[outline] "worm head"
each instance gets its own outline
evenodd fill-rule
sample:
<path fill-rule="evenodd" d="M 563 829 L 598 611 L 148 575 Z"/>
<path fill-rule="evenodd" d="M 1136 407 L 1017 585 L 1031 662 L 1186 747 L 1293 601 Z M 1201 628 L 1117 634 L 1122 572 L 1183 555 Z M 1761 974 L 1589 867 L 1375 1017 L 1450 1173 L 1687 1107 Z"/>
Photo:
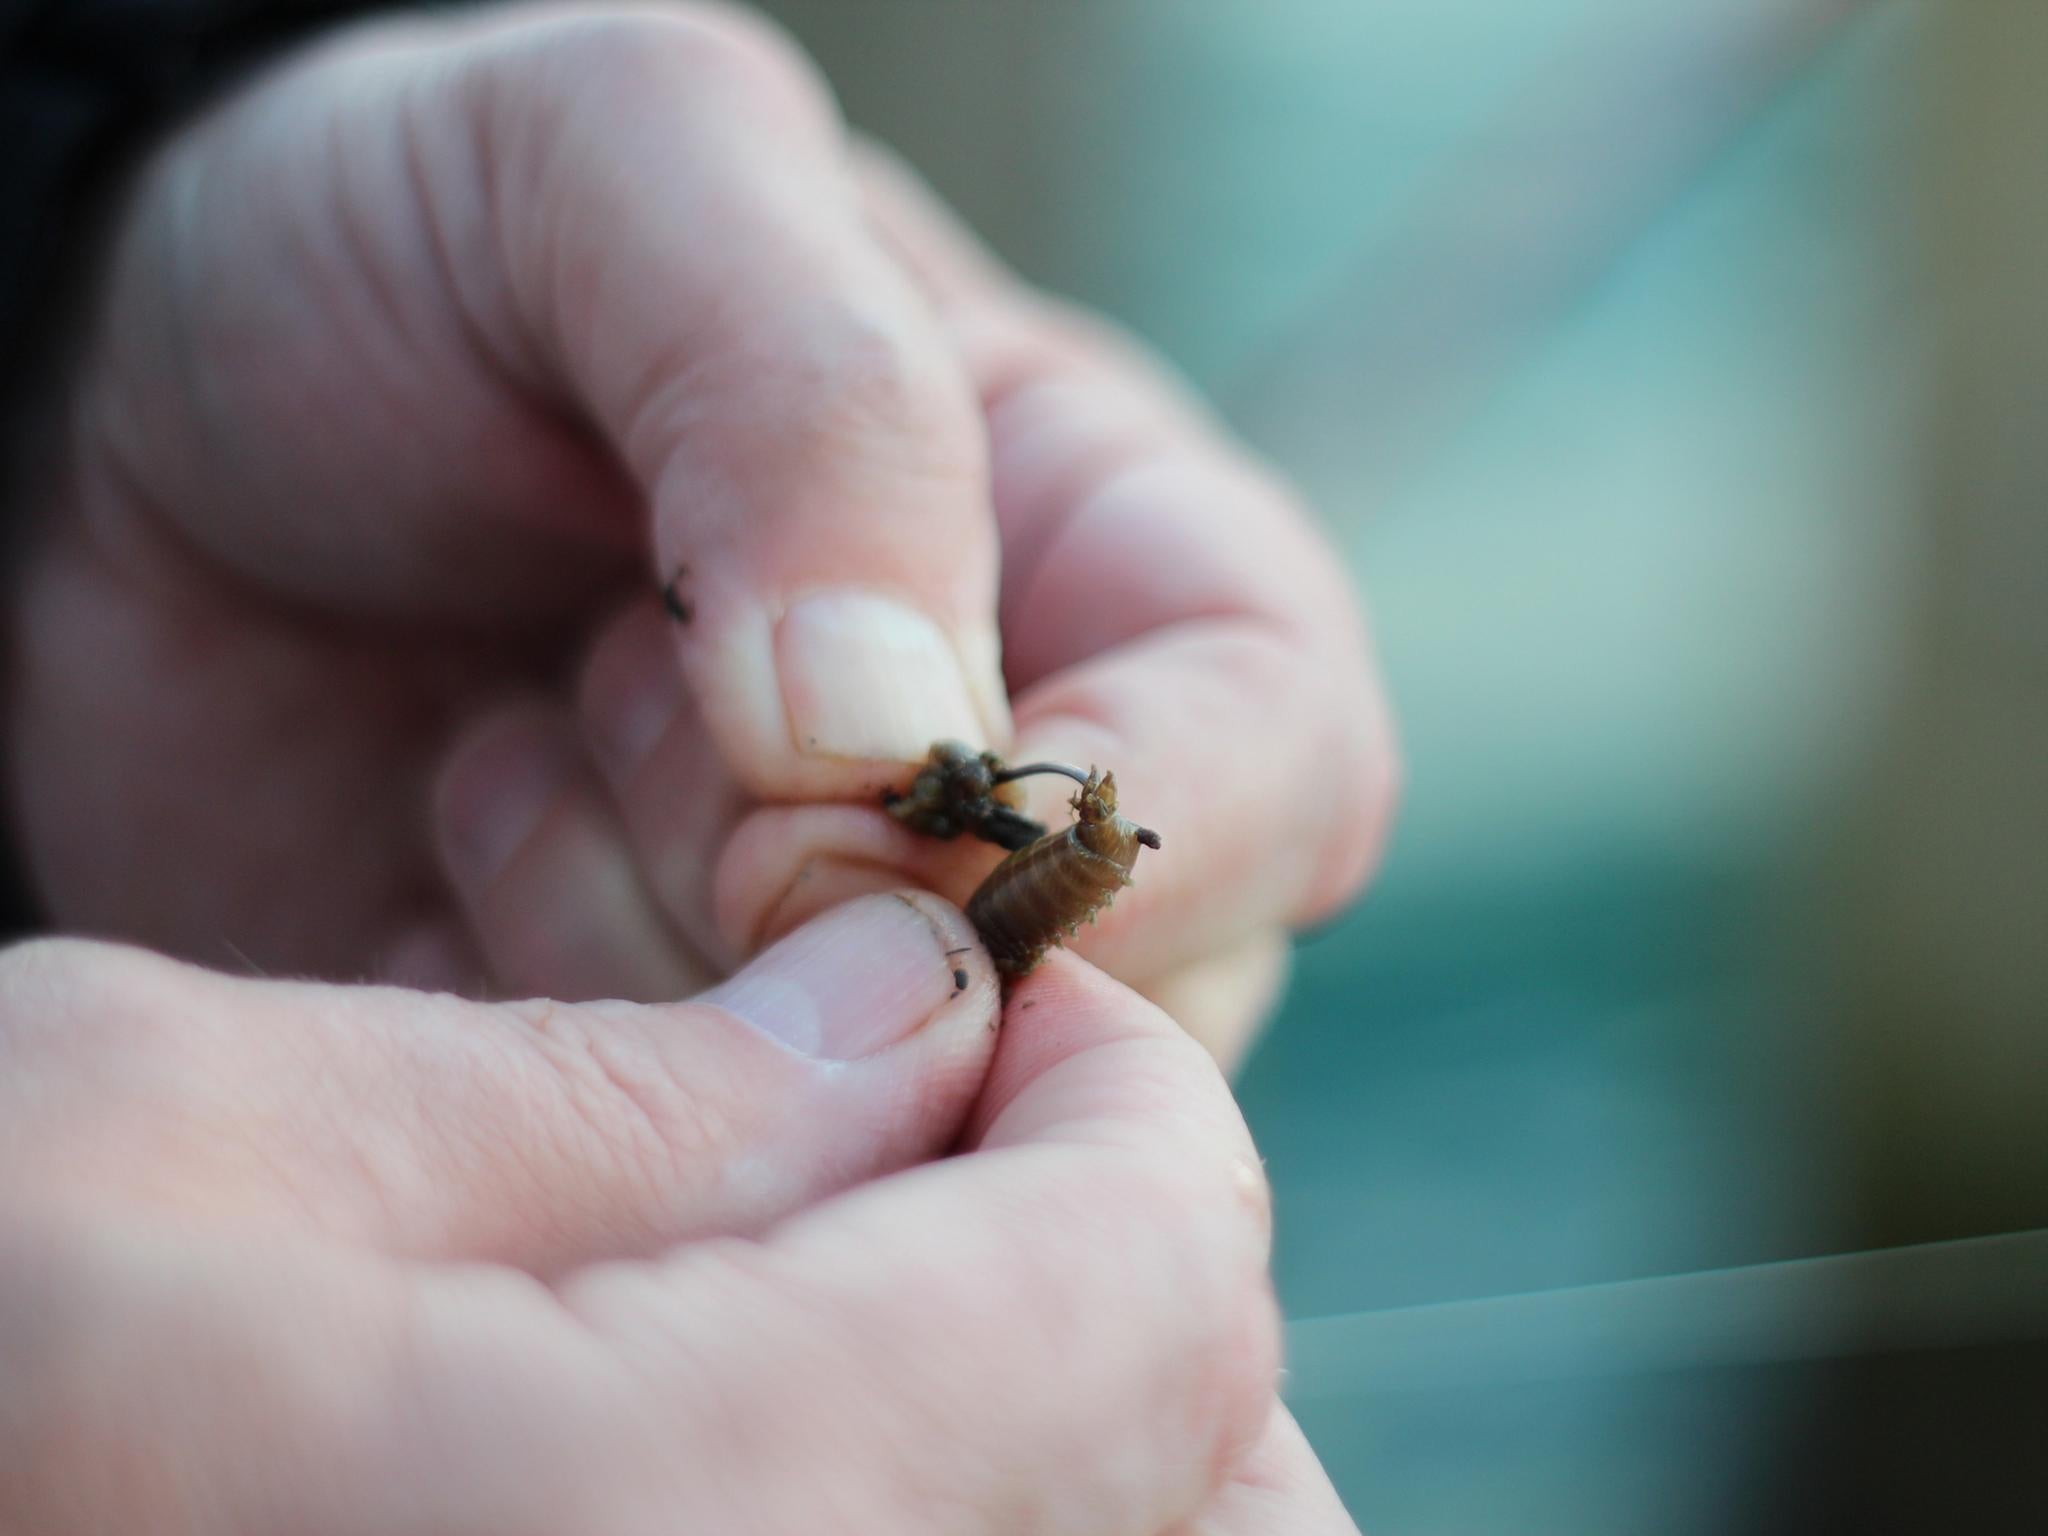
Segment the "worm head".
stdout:
<path fill-rule="evenodd" d="M 1156 832 L 1132 823 L 1119 814 L 1117 792 L 1113 773 L 1093 769 L 1070 803 L 1076 815 L 1078 825 L 1085 833 L 1090 829 L 1104 829 L 1121 838 L 1128 837 L 1137 844 L 1156 850 L 1161 847 L 1161 839 Z"/>

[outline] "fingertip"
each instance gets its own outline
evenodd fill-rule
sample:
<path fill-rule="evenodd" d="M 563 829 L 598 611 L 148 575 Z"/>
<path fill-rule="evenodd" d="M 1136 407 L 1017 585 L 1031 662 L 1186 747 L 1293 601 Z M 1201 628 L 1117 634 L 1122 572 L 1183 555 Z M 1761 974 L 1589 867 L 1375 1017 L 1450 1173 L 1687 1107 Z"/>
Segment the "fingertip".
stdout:
<path fill-rule="evenodd" d="M 1164 1032 L 1172 1026 L 1154 1005 L 1139 997 L 1135 1009 L 1117 1010 L 1114 1005 L 1127 990 L 1095 966 L 1064 950 L 1053 950 L 1027 974 L 1013 981 L 1006 995 L 1004 1015 L 1006 1030 L 999 1076 L 993 1078 L 977 1116 L 986 1123 L 996 1122 L 1015 1094 L 1070 1057 L 1094 1046 Z"/>
<path fill-rule="evenodd" d="M 1061 1114 L 1075 1107 L 1043 1092 L 1069 1065 L 1094 1052 L 1133 1048 L 1149 1057 L 1151 1069 L 1142 1073 L 1075 1073 L 1075 1080 L 1084 1083 L 1087 1108 L 1093 1113 L 1108 1110 L 1141 1117 L 1151 1109 L 1161 1083 L 1173 1082 L 1211 1094 L 1220 1147 L 1229 1160 L 1250 1155 L 1250 1140 L 1213 1060 L 1161 1008 L 1079 956 L 1057 949 L 1007 989 L 1003 1017 L 1003 1040 L 970 1132 L 979 1144 L 992 1146 L 1029 1138 L 1044 1126 L 1048 1103 L 1062 1103 Z M 1013 1113 L 1028 1095 L 1033 1102 L 1028 1114 Z"/>
<path fill-rule="evenodd" d="M 900 891 L 854 899 L 782 938 L 741 971 L 695 1000 L 737 1017 L 799 1053 L 832 1061 L 853 1061 L 881 1054 L 944 1020 L 985 1014 L 992 1022 L 997 996 L 993 967 L 960 909 L 924 893 Z"/>
<path fill-rule="evenodd" d="M 933 890 L 962 903 L 1000 854 L 967 838 L 945 843 L 919 836 L 891 820 L 879 808 L 855 805 L 762 806 L 738 825 L 719 855 L 712 900 L 721 939 L 737 953 L 750 954 L 840 901 L 868 891 L 912 887 Z"/>

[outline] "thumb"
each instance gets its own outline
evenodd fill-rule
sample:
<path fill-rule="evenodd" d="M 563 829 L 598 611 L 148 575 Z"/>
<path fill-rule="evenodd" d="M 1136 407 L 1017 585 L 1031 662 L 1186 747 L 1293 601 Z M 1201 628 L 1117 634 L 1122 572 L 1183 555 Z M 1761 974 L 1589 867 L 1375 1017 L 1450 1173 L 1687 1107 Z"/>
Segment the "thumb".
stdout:
<path fill-rule="evenodd" d="M 240 980 L 103 944 L 33 944 L 0 960 L 0 1040 L 11 1040 L 0 1079 L 0 1162 L 31 1189 L 90 1188 L 221 1220 L 311 1223 L 323 1233 L 409 1257 L 493 1260 L 544 1273 L 605 1257 L 647 1253 L 684 1238 L 753 1231 L 832 1192 L 941 1152 L 956 1138 L 991 1054 L 998 985 L 962 914 L 933 897 L 880 895 L 847 905 L 793 934 L 717 988 L 678 1005 L 482 1003 L 387 988 Z"/>

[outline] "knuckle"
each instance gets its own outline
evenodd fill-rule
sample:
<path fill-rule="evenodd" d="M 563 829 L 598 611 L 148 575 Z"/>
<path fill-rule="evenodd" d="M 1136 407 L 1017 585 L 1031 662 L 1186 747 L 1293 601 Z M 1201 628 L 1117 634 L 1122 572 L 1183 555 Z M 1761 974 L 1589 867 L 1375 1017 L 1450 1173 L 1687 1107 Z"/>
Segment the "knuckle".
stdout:
<path fill-rule="evenodd" d="M 803 383 L 814 404 L 810 418 L 821 437 L 867 444 L 890 443 L 899 451 L 954 468 L 969 467 L 960 461 L 978 456 L 978 424 L 965 381 L 940 348 L 907 327 L 848 306 L 813 333 L 816 340 Z"/>
<path fill-rule="evenodd" d="M 835 141 L 840 133 L 833 98 L 807 57 L 768 23 L 714 7 L 590 7 L 558 4 L 479 46 L 461 33 L 450 43 L 462 65 L 456 99 L 476 143 L 479 174 L 490 188 L 488 204 L 515 252 L 528 240 L 545 252 L 601 207 L 620 157 L 657 135 L 768 133 Z M 606 165 L 605 185 L 589 185 L 592 158 Z"/>
<path fill-rule="evenodd" d="M 568 1116 L 562 1134 L 582 1144 L 571 1150 L 575 1163 L 610 1169 L 628 1197 L 650 1190 L 696 1191 L 706 1170 L 718 1170 L 746 1151 L 744 1130 L 708 1084 L 687 1082 L 684 1070 L 647 1032 L 594 1016 L 591 1006 L 539 1000 L 502 1005 L 548 1058 Z"/>
<path fill-rule="evenodd" d="M 606 81 L 606 92 L 631 96 L 642 90 L 665 96 L 683 89 L 694 99 L 709 93 L 740 97 L 762 109 L 830 121 L 831 100 L 814 65 L 788 35 L 764 18 L 738 10 L 709 5 L 684 8 L 610 8 L 571 14 L 561 24 L 561 35 L 550 41 L 550 53 L 567 81 Z"/>
<path fill-rule="evenodd" d="M 985 448 L 979 412 L 964 373 L 934 332 L 906 305 L 891 305 L 883 294 L 859 295 L 845 289 L 790 310 L 772 328 L 756 329 L 740 316 L 688 370 L 677 370 L 675 389 L 652 400 L 640 428 L 657 436 L 674 436 L 676 423 L 716 417 L 721 431 L 699 437 L 754 480 L 845 481 L 851 494 L 862 494 L 876 482 L 955 484 L 981 475 Z"/>

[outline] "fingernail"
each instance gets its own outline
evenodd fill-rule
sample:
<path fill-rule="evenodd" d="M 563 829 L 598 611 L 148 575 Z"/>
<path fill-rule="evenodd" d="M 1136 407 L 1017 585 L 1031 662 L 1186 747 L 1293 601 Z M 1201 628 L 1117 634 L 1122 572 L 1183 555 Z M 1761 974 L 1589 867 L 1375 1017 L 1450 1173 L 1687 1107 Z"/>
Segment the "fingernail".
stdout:
<path fill-rule="evenodd" d="M 807 755 L 911 761 L 921 759 L 934 741 L 951 738 L 985 746 L 989 735 L 966 679 L 960 655 L 934 620 L 892 600 L 860 591 L 844 590 L 810 595 L 791 607 L 780 622 L 776 637 L 777 664 L 792 735 L 798 751 Z"/>
<path fill-rule="evenodd" d="M 447 771 L 439 798 L 443 848 L 455 880 L 473 888 L 494 878 L 531 836 L 546 811 L 573 772 L 574 760 L 568 744 L 522 723 L 495 729 L 463 746 Z"/>
<path fill-rule="evenodd" d="M 960 958 L 946 952 L 972 946 L 959 918 L 939 904 L 903 895 L 872 896 L 843 906 L 788 936 L 723 984 L 702 995 L 702 1000 L 737 1016 L 796 1051 L 826 1060 L 854 1060 L 882 1050 L 916 1033 L 956 992 L 953 971 Z"/>
<path fill-rule="evenodd" d="M 983 738 L 978 744 L 999 747 L 1011 741 L 1013 724 L 1006 683 L 1002 668 L 1000 639 L 993 625 L 977 632 L 961 636 L 959 642 L 967 683 L 983 727 Z"/>

